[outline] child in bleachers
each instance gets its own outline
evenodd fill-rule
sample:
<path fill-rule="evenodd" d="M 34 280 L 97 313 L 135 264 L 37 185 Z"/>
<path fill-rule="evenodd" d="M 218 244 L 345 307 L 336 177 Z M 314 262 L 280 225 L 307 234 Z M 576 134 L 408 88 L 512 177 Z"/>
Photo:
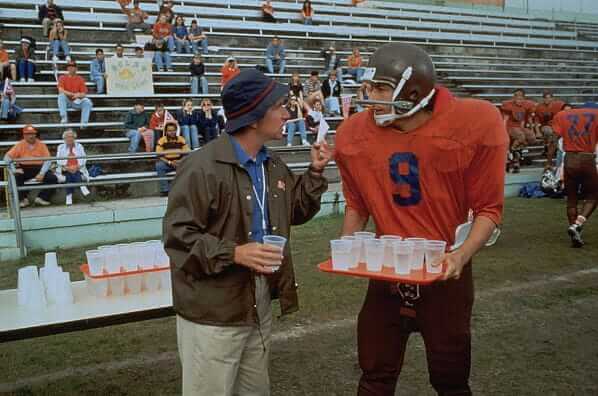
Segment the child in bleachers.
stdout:
<path fill-rule="evenodd" d="M 8 52 L 4 49 L 2 40 L 0 40 L 0 80 L 4 81 L 7 78 L 11 78 L 12 80 L 16 80 L 16 66 L 10 63 Z"/>
<path fill-rule="evenodd" d="M 129 41 L 134 41 L 134 29 L 141 29 L 145 32 L 151 30 L 151 27 L 145 21 L 148 17 L 147 13 L 141 10 L 139 0 L 134 0 L 134 5 L 132 9 L 124 9 L 124 11 L 127 16 L 128 21 L 126 26 L 127 30 L 127 34 Z"/>
<path fill-rule="evenodd" d="M 221 89 L 225 86 L 227 82 L 240 73 L 240 71 L 237 65 L 236 61 L 234 57 L 229 57 L 226 61 L 221 69 L 221 75 L 222 73 L 221 82 Z"/>
<path fill-rule="evenodd" d="M 219 128 L 220 122 L 218 114 L 213 108 L 212 101 L 209 99 L 202 100 L 201 109 L 198 113 L 198 127 L 199 133 L 203 135 L 205 143 L 209 143 L 209 142 L 217 137 L 219 133 Z"/>
<path fill-rule="evenodd" d="M 105 81 L 106 71 L 105 66 L 104 53 L 102 49 L 98 48 L 96 51 L 96 58 L 91 62 L 90 67 L 90 80 L 96 84 L 96 92 L 99 94 L 105 94 Z"/>
<path fill-rule="evenodd" d="M 296 97 L 300 104 L 302 104 L 304 100 L 304 90 L 302 82 L 301 84 L 300 76 L 298 72 L 294 72 L 292 75 L 291 80 L 289 84 L 289 88 L 290 94 L 294 95 Z"/>
<path fill-rule="evenodd" d="M 160 102 L 156 104 L 155 111 L 152 115 L 150 119 L 150 123 L 149 127 L 153 132 L 153 139 L 144 135 L 143 137 L 146 144 L 146 148 L 148 147 L 148 143 L 151 148 L 152 149 L 147 151 L 153 151 L 153 143 L 158 141 L 162 137 L 163 133 L 165 120 L 166 116 L 166 112 L 165 107 L 163 103 Z"/>
<path fill-rule="evenodd" d="M 272 3 L 270 0 L 267 0 L 262 3 L 261 7 L 262 11 L 262 20 L 265 22 L 276 22 L 276 20 L 274 16 L 274 11 Z"/>
<path fill-rule="evenodd" d="M 172 32 L 175 43 L 177 53 L 191 53 L 191 48 L 190 43 L 188 37 L 188 32 L 187 28 L 184 23 L 184 18 L 180 15 L 176 17 Z"/>
<path fill-rule="evenodd" d="M 190 67 L 191 78 L 190 81 L 191 93 L 195 95 L 200 94 L 200 86 L 201 88 L 201 94 L 208 94 L 208 82 L 205 76 L 205 66 L 203 62 L 200 54 L 195 54 L 191 63 L 189 67 Z"/>
<path fill-rule="evenodd" d="M 186 143 L 192 149 L 200 148 L 197 122 L 198 124 L 198 112 L 193 110 L 193 103 L 192 99 L 184 99 L 182 108 L 177 111 L 175 115 Z"/>
<path fill-rule="evenodd" d="M 207 37 L 198 23 L 195 19 L 191 21 L 191 26 L 189 30 L 189 41 L 191 42 L 192 48 L 194 53 L 199 53 L 199 45 L 202 49 L 202 52 L 204 55 L 208 53 L 208 41 Z"/>
<path fill-rule="evenodd" d="M 66 59 L 67 62 L 71 60 L 70 53 L 70 49 L 67 40 L 68 33 L 64 26 L 63 22 L 59 19 L 56 19 L 53 27 L 49 34 L 49 42 L 50 40 L 53 55 L 52 59 L 54 62 L 58 60 L 58 56 L 61 50 Z"/>
<path fill-rule="evenodd" d="M 35 82 L 34 78 L 36 70 L 35 60 L 36 58 L 34 40 L 28 37 L 22 37 L 20 44 L 16 51 L 16 55 L 18 75 L 20 82 Z"/>
<path fill-rule="evenodd" d="M 313 23 L 313 19 L 314 13 L 311 1 L 307 0 L 305 0 L 303 3 L 301 12 L 303 20 L 305 25 L 312 25 Z"/>
<path fill-rule="evenodd" d="M 157 23 L 154 24 L 152 31 L 154 45 L 160 41 L 166 41 L 168 50 L 171 52 L 175 49 L 174 39 L 172 35 L 172 25 L 168 21 L 168 17 L 164 14 L 160 14 Z"/>

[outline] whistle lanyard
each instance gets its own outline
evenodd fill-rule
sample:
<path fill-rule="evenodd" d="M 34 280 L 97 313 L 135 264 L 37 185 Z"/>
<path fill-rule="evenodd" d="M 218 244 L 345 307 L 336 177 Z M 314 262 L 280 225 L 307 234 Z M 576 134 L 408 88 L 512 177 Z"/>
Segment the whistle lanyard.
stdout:
<path fill-rule="evenodd" d="M 257 203 L 262 215 L 262 229 L 265 236 L 267 234 L 266 215 L 265 211 L 266 199 L 266 183 L 264 166 L 262 161 L 261 167 L 262 179 L 262 192 L 261 201 L 255 186 L 252 182 L 253 190 Z"/>

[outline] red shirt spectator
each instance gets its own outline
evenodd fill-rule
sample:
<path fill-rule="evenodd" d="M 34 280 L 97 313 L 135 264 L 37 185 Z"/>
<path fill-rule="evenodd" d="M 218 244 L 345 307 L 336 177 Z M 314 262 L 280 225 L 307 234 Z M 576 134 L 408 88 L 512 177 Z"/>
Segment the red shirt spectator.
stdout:
<path fill-rule="evenodd" d="M 229 81 L 233 78 L 240 73 L 240 69 L 237 66 L 235 58 L 228 58 L 226 62 L 221 69 L 222 78 L 221 79 L 221 87 L 224 87 L 228 81 Z"/>
<path fill-rule="evenodd" d="M 72 75 L 66 74 L 68 75 L 63 75 L 59 77 L 58 84 L 58 88 L 67 91 L 71 93 L 78 93 L 87 94 L 87 88 L 85 84 L 85 80 L 81 76 L 77 75 Z"/>

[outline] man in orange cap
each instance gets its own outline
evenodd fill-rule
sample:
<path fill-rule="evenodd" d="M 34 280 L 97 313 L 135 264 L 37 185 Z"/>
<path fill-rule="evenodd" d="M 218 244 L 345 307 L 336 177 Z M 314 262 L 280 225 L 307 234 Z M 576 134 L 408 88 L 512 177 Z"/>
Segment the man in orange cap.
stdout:
<path fill-rule="evenodd" d="M 70 60 L 67 64 L 68 75 L 61 75 L 58 81 L 58 105 L 61 119 L 61 123 L 68 123 L 67 108 L 81 109 L 81 129 L 86 128 L 89 121 L 90 114 L 93 106 L 92 101 L 86 97 L 87 93 L 87 89 L 84 78 L 77 74 L 77 67 L 75 61 Z"/>
<path fill-rule="evenodd" d="M 32 160 L 17 162 L 15 175 L 16 181 L 18 187 L 23 186 L 27 180 L 33 179 L 43 184 L 57 184 L 57 178 L 49 169 L 52 161 L 40 159 L 50 157 L 49 151 L 46 145 L 37 136 L 37 131 L 32 125 L 28 124 L 22 129 L 23 139 L 10 149 L 4 157 L 5 161 L 17 160 L 23 158 L 41 158 L 38 160 Z M 44 206 L 50 205 L 49 199 L 55 190 L 52 189 L 41 190 L 34 202 L 39 205 Z M 27 191 L 19 191 L 20 206 L 23 208 L 29 206 L 29 201 L 27 197 Z"/>

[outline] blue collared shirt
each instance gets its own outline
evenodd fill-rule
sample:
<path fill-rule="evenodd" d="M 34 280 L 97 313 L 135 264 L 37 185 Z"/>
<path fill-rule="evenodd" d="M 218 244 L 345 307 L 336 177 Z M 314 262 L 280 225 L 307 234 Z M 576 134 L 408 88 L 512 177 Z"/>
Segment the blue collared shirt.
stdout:
<path fill-rule="evenodd" d="M 264 184 L 267 180 L 263 180 L 262 167 L 264 165 L 264 176 L 265 174 L 265 163 L 270 156 L 267 152 L 265 147 L 262 147 L 254 160 L 248 155 L 234 137 L 230 136 L 235 152 L 237 158 L 241 166 L 245 168 L 249 174 L 255 191 L 252 190 L 251 197 L 253 201 L 252 219 L 251 226 L 251 240 L 262 243 L 265 233 L 269 231 L 270 227 L 269 222 L 268 215 L 267 190 L 263 206 L 266 227 L 265 231 L 262 226 L 262 211 L 258 203 L 262 198 Z M 255 193 L 258 193 L 257 198 Z"/>

